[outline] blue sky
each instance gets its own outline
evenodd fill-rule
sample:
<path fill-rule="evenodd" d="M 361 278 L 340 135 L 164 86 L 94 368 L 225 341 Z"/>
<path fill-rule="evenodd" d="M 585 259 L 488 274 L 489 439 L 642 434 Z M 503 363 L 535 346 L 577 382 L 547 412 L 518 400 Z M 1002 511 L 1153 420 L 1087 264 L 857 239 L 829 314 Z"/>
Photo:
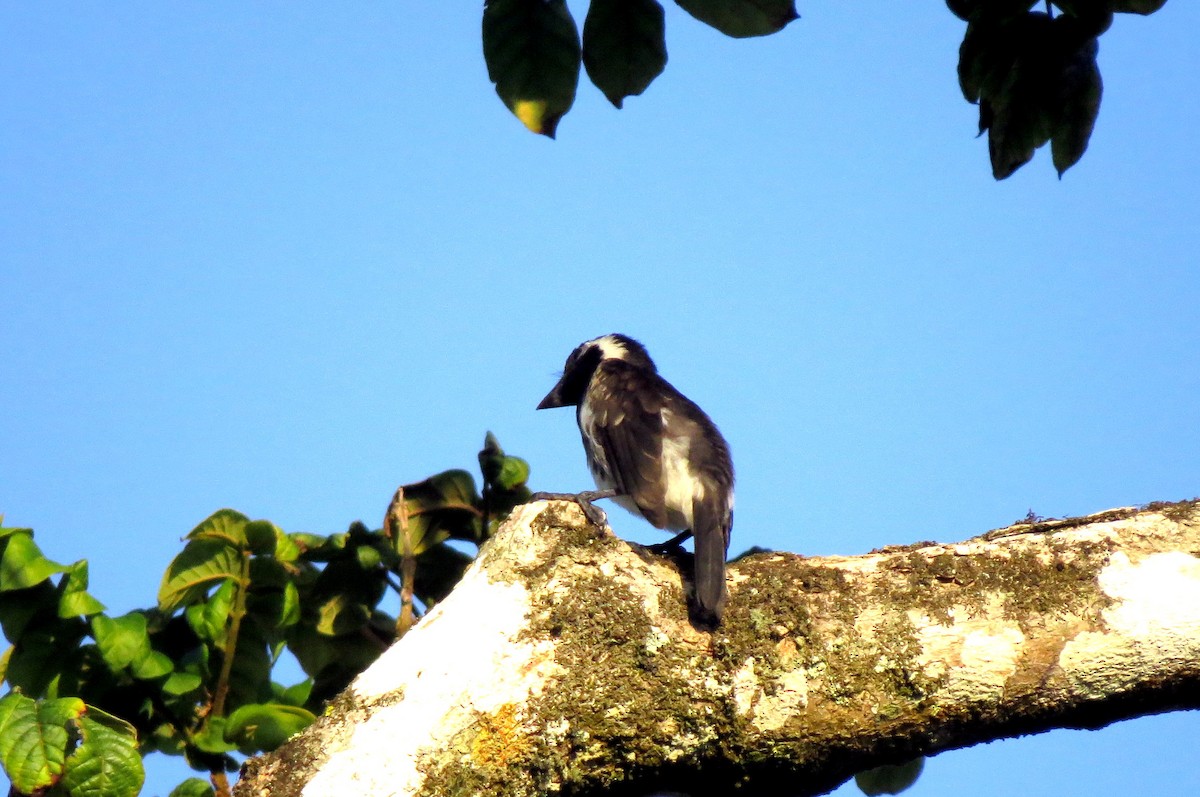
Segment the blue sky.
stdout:
<path fill-rule="evenodd" d="M 733 551 L 756 544 L 814 555 L 860 553 L 885 544 L 961 539 L 1035 512 L 1053 517 L 1200 494 L 1200 313 L 1200 161 L 1195 148 L 1200 7 L 1175 1 L 1150 18 L 1120 16 L 1100 43 L 1105 99 L 1088 154 L 1058 182 L 1046 151 L 1004 183 L 995 183 L 954 71 L 963 26 L 942 4 L 805 2 L 801 19 L 772 39 L 731 41 L 667 7 L 668 70 L 620 113 L 587 84 L 552 141 L 527 133 L 494 96 L 480 55 L 479 4 L 3 4 L 0 12 L 0 355 L 0 509 L 9 525 L 32 526 L 50 557 L 90 560 L 93 590 L 115 613 L 149 604 L 180 537 L 217 507 L 230 506 L 293 530 L 334 533 L 359 518 L 377 526 L 395 486 L 449 467 L 471 467 L 486 430 L 531 464 L 534 489 L 568 490 L 590 485 L 570 412 L 533 412 L 577 342 L 613 330 L 642 339 L 668 379 L 708 410 L 730 440 L 739 477 Z M 933 760 L 915 795 L 1194 794 L 1200 717 L 1190 713 L 978 747 Z M 164 794 L 185 772 L 160 756 L 144 794 Z M 610 514 L 619 533 L 649 543 L 662 536 L 619 510 Z"/>

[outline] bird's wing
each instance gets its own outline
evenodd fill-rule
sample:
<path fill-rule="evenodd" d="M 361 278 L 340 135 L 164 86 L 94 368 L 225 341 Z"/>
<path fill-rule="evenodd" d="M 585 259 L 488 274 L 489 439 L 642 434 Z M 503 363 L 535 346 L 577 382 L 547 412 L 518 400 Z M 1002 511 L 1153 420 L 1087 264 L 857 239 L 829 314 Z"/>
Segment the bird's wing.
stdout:
<path fill-rule="evenodd" d="M 655 376 L 616 360 L 608 360 L 599 367 L 606 372 L 603 379 L 593 379 L 593 423 L 590 432 L 601 446 L 615 488 L 634 502 L 647 520 L 656 527 L 665 528 L 668 522 L 664 505 L 665 485 L 662 470 L 663 421 L 661 392 L 653 382 Z"/>

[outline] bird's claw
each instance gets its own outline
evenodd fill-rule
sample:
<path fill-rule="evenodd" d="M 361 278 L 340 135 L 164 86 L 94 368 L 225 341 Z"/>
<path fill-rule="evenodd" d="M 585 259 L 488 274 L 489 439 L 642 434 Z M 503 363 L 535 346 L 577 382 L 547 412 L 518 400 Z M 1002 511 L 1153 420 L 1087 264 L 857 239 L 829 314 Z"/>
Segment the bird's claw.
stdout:
<path fill-rule="evenodd" d="M 616 495 L 615 491 L 607 490 L 599 490 L 595 491 L 585 491 L 577 494 L 569 493 L 561 493 L 539 492 L 533 494 L 530 500 L 557 500 L 570 501 L 577 504 L 591 523 L 601 529 L 605 528 L 607 524 L 607 517 L 603 510 L 595 506 L 592 501 L 604 498 L 610 498 Z"/>
<path fill-rule="evenodd" d="M 693 536 L 691 530 L 685 530 L 664 542 L 648 546 L 645 546 L 646 550 L 656 555 L 663 556 L 682 550 L 682 543 Z"/>

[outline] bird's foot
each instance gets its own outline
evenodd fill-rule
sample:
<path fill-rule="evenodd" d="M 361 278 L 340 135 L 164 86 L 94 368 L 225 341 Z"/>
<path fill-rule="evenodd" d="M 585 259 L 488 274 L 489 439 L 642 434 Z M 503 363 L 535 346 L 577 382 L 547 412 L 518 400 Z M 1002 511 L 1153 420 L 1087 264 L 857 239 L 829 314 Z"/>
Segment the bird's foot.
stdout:
<path fill-rule="evenodd" d="M 531 500 L 558 500 L 576 502 L 592 524 L 602 529 L 606 527 L 607 518 L 604 511 L 594 505 L 591 501 L 614 497 L 619 494 L 614 490 L 598 490 L 576 493 L 564 493 L 538 492 L 531 495 Z"/>
<path fill-rule="evenodd" d="M 653 545 L 645 546 L 647 551 L 659 556 L 666 555 L 682 549 L 682 543 L 693 536 L 692 530 L 685 530 L 667 541 Z"/>

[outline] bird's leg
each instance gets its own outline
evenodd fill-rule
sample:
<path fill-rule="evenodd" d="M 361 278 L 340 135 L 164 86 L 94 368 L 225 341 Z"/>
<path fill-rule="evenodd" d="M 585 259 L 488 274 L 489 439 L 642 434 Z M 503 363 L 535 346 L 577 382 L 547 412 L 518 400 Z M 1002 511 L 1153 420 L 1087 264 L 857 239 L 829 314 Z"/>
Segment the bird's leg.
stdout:
<path fill-rule="evenodd" d="M 669 540 L 655 545 L 646 546 L 646 550 L 657 555 L 664 555 L 671 551 L 680 548 L 682 543 L 693 536 L 692 530 L 684 530 Z"/>
<path fill-rule="evenodd" d="M 579 493 L 561 493 L 541 492 L 535 493 L 531 496 L 531 500 L 559 500 L 572 501 L 578 504 L 590 522 L 602 529 L 606 526 L 606 515 L 602 510 L 592 504 L 592 501 L 620 496 L 619 492 L 613 489 L 603 490 L 584 491 Z"/>

